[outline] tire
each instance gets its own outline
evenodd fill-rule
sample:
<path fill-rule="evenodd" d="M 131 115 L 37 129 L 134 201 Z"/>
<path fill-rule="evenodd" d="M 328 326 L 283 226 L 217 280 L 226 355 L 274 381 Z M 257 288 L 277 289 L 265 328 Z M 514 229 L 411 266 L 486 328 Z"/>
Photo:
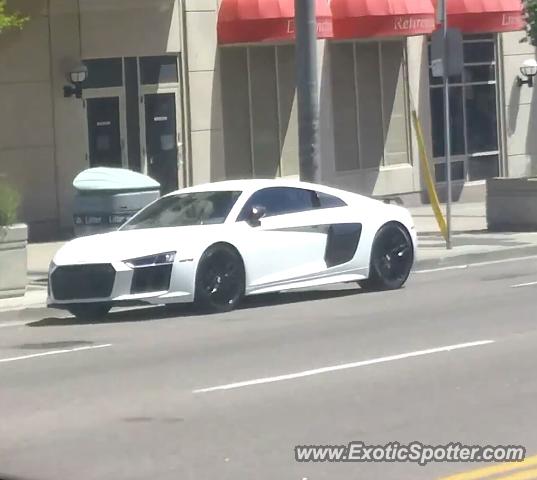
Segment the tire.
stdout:
<path fill-rule="evenodd" d="M 214 313 L 228 312 L 236 308 L 242 299 L 245 288 L 245 277 L 244 266 L 241 256 L 229 245 L 215 245 L 207 250 L 201 257 L 196 275 L 195 302 L 196 306 L 199 310 Z"/>
<path fill-rule="evenodd" d="M 74 316 L 78 319 L 83 321 L 102 320 L 108 314 L 112 307 L 108 304 L 78 304 L 69 306 L 68 311 Z"/>
<path fill-rule="evenodd" d="M 410 274 L 414 261 L 414 251 L 412 239 L 404 226 L 398 223 L 388 223 L 381 228 L 377 233 L 374 240 L 371 254 L 370 267 L 370 274 L 369 279 L 359 282 L 361 287 L 367 290 L 395 290 L 401 288 L 406 282 Z"/>

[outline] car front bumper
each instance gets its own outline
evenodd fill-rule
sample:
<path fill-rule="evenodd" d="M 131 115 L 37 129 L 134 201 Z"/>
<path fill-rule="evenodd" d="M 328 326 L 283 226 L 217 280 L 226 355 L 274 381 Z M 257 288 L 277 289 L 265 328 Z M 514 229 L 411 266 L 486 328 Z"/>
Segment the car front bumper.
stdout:
<path fill-rule="evenodd" d="M 49 274 L 49 284 L 47 306 L 57 308 L 67 308 L 74 304 L 107 303 L 113 305 L 149 304 L 156 305 L 174 303 L 188 303 L 194 301 L 195 268 L 194 261 L 177 261 L 171 265 L 154 267 L 146 269 L 140 268 L 132 268 L 120 261 L 104 264 L 82 264 L 52 265 Z"/>

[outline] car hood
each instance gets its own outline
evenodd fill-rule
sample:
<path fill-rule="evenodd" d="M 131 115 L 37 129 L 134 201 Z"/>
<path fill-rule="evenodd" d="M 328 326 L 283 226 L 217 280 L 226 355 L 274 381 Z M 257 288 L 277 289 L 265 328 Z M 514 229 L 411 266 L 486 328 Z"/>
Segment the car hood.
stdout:
<path fill-rule="evenodd" d="M 94 263 L 107 263 L 126 260 L 166 252 L 177 251 L 179 259 L 191 258 L 192 252 L 192 246 L 200 243 L 201 239 L 207 240 L 223 229 L 224 225 L 203 225 L 197 226 L 135 230 L 124 230 L 78 238 L 67 243 L 57 252 L 54 258 L 54 264 L 59 265 Z"/>

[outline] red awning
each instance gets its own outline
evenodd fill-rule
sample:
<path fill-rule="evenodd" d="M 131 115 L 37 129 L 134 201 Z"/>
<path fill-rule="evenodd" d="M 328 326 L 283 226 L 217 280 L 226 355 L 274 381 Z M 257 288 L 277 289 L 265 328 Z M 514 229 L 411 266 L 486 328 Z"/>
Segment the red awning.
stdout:
<path fill-rule="evenodd" d="M 334 37 L 339 39 L 348 38 L 360 38 L 406 36 L 429 34 L 433 32 L 436 25 L 434 8 L 431 0 L 331 0 L 334 30 Z"/>
<path fill-rule="evenodd" d="M 524 29 L 525 21 L 522 12 L 523 9 L 521 0 L 449 0 L 448 5 L 448 24 L 452 27 L 458 28 L 465 33 L 490 33 L 515 31 Z"/>
<path fill-rule="evenodd" d="M 294 12 L 294 0 L 222 0 L 218 18 L 218 44 L 252 43 L 291 40 L 295 39 Z M 318 38 L 332 38 L 332 17 L 330 8 L 327 0 L 315 0 L 317 8 Z"/>

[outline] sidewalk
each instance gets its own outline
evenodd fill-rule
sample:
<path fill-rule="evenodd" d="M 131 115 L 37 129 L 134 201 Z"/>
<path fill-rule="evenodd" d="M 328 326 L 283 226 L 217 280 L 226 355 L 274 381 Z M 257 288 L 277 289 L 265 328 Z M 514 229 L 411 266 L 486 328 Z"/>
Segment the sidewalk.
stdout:
<path fill-rule="evenodd" d="M 452 238 L 453 250 L 447 250 L 445 240 L 440 236 L 425 235 L 419 237 L 418 256 L 415 269 L 423 270 L 447 267 L 451 266 L 500 260 L 512 258 L 537 255 L 537 233 L 490 233 L 486 231 L 467 233 L 455 233 Z"/>
<path fill-rule="evenodd" d="M 410 208 L 415 221 L 419 237 L 418 257 L 415 265 L 416 270 L 423 270 L 527 256 L 537 255 L 537 233 L 491 233 L 487 232 L 485 203 L 453 204 L 453 249 L 448 251 L 440 234 L 432 209 L 428 205 Z M 0 312 L 32 308 L 41 308 L 45 306 L 47 290 L 47 277 L 49 264 L 55 253 L 63 244 L 62 241 L 57 243 L 32 244 L 28 245 L 28 267 L 29 285 L 25 297 L 0 301 Z"/>
<path fill-rule="evenodd" d="M 409 209 L 413 216 L 419 236 L 418 256 L 416 269 L 420 270 L 446 267 L 450 266 L 498 260 L 515 257 L 522 257 L 530 255 L 537 255 L 537 233 L 492 233 L 487 231 L 486 212 L 485 203 L 454 203 L 452 210 L 452 237 L 453 249 L 447 251 L 445 241 L 441 235 L 431 207 L 427 205 L 416 207 Z"/>
<path fill-rule="evenodd" d="M 484 202 L 478 203 L 455 203 L 452 207 L 452 231 L 455 233 L 481 232 L 487 230 L 486 213 L 486 207 Z M 440 235 L 438 226 L 431 205 L 421 205 L 423 206 L 409 208 L 415 222 L 417 230 L 420 235 Z M 445 215 L 445 206 L 442 207 Z"/>

